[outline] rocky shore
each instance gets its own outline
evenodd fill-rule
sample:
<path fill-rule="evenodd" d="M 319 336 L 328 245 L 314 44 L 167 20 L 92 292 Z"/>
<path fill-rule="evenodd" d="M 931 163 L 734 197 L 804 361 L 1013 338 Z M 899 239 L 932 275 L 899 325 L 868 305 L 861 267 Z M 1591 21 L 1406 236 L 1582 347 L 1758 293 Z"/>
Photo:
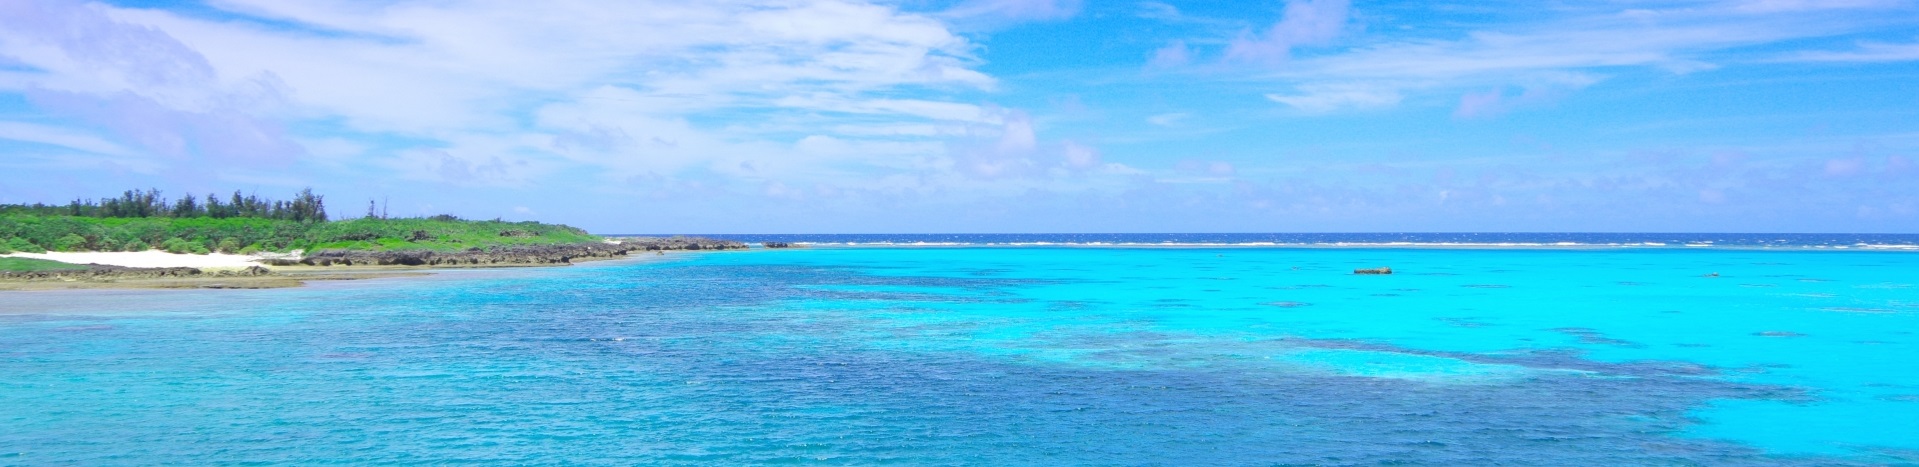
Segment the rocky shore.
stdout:
<path fill-rule="evenodd" d="M 82 269 L 28 271 L 0 271 L 0 290 L 98 289 L 105 288 L 184 288 L 251 289 L 300 286 L 305 280 L 336 280 L 365 278 L 365 275 L 319 274 L 283 275 L 258 266 L 235 269 L 203 269 L 186 267 L 146 268 L 91 264 Z"/>
<path fill-rule="evenodd" d="M 95 280 L 151 279 L 209 277 L 253 277 L 271 274 L 268 269 L 258 266 L 252 266 L 245 269 L 204 271 L 196 268 L 182 267 L 156 268 L 139 268 L 92 264 L 85 269 L 30 271 L 0 271 L 0 280 L 19 280 L 23 281 L 42 280 Z"/>
<path fill-rule="evenodd" d="M 442 266 L 556 265 L 585 260 L 614 259 L 638 252 L 681 250 L 691 251 L 744 249 L 748 246 L 741 242 L 694 237 L 634 237 L 612 239 L 608 242 L 555 245 L 525 245 L 501 246 L 454 251 L 404 250 L 374 251 L 352 250 L 319 250 L 298 259 L 269 260 L 266 264 L 278 266 Z"/>
<path fill-rule="evenodd" d="M 274 268 L 251 266 L 240 268 L 148 267 L 129 267 L 95 264 L 79 269 L 14 272 L 0 271 L 0 290 L 27 290 L 113 288 L 260 288 L 293 287 L 311 280 L 347 280 L 425 274 L 419 272 L 387 271 L 359 266 L 426 267 L 539 266 L 568 264 L 579 261 L 616 259 L 649 252 L 731 250 L 749 248 L 742 242 L 694 237 L 634 237 L 609 239 L 605 242 L 554 245 L 518 245 L 451 251 L 410 250 L 392 251 L 321 250 L 296 258 L 266 258 L 258 261 Z M 356 266 L 337 270 L 331 266 Z"/>
<path fill-rule="evenodd" d="M 621 245 L 629 247 L 633 251 L 676 250 L 717 250 L 744 249 L 748 248 L 747 244 L 736 241 L 715 239 L 700 237 L 677 237 L 615 237 L 610 239 Z"/>

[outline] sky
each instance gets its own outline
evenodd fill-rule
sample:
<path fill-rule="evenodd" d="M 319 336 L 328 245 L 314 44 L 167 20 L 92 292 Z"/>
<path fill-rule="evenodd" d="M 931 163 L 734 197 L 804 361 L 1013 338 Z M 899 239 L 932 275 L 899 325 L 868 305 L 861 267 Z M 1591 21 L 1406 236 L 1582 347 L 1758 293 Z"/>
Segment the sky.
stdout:
<path fill-rule="evenodd" d="M 333 217 L 360 217 L 375 199 L 393 216 L 440 215 L 565 223 L 600 233 L 1259 232 L 1454 231 L 1745 232 L 1919 232 L 1919 0 L 1264 1 L 910 0 L 495 1 L 209 0 L 199 2 L 0 0 L 0 203 L 63 202 L 151 186 L 171 196 L 240 190 L 283 198 L 306 186 L 325 196 Z"/>

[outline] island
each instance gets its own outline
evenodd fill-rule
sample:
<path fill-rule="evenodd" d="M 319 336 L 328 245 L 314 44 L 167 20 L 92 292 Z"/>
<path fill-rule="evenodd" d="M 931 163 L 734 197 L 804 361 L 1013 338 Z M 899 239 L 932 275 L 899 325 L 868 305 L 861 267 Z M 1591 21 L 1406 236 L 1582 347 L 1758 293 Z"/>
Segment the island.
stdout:
<path fill-rule="evenodd" d="M 191 195 L 167 200 L 158 189 L 129 190 L 114 198 L 74 200 L 64 205 L 32 204 L 0 204 L 0 290 L 119 287 L 252 288 L 296 286 L 307 280 L 336 280 L 408 274 L 407 268 L 538 266 L 568 265 L 578 261 L 617 259 L 638 252 L 737 250 L 748 246 L 740 242 L 697 237 L 602 237 L 571 226 L 526 221 L 472 220 L 446 214 L 421 217 L 389 217 L 370 203 L 365 216 L 345 219 L 330 218 L 324 197 L 303 189 L 288 200 L 275 200 L 235 191 L 229 197 Z"/>

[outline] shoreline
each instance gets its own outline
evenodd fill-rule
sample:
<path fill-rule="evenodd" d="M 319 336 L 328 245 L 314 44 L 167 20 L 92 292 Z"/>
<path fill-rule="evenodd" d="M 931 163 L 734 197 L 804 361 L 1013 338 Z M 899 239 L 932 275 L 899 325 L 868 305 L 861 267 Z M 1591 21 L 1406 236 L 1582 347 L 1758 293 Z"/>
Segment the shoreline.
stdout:
<path fill-rule="evenodd" d="M 86 267 L 82 269 L 0 272 L 0 292 L 91 289 L 254 289 L 300 287 L 311 281 L 329 281 L 428 276 L 436 270 L 557 267 L 588 263 L 664 259 L 666 251 L 708 252 L 744 249 L 744 245 L 726 248 L 699 247 L 685 248 L 664 248 L 657 244 L 638 242 L 631 244 L 564 245 L 547 248 L 445 252 L 415 251 L 325 251 L 301 259 L 284 256 L 214 254 L 204 255 L 168 253 L 163 251 L 14 253 L 0 256 L 54 261 Z"/>
<path fill-rule="evenodd" d="M 91 278 L 69 277 L 38 279 L 0 278 L 0 293 L 11 292 L 64 291 L 77 290 L 198 290 L 221 289 L 265 289 L 302 287 L 313 281 L 344 281 L 435 276 L 438 272 L 454 270 L 508 269 L 562 267 L 584 264 L 600 264 L 630 261 L 658 261 L 676 256 L 631 255 L 624 257 L 581 259 L 577 263 L 413 266 L 399 265 L 274 266 L 265 267 L 271 274 L 253 276 L 221 275 L 217 272 L 185 276 L 120 278 Z"/>
<path fill-rule="evenodd" d="M 12 279 L 0 280 L 0 292 L 23 292 L 69 290 L 129 289 L 159 290 L 164 289 L 263 289 L 301 287 L 309 281 L 333 281 L 426 276 L 433 275 L 428 271 L 348 271 L 326 272 L 317 271 L 285 272 L 276 271 L 272 274 L 248 276 L 216 275 L 211 274 L 161 277 L 117 278 L 83 278 L 61 277 L 49 279 Z"/>

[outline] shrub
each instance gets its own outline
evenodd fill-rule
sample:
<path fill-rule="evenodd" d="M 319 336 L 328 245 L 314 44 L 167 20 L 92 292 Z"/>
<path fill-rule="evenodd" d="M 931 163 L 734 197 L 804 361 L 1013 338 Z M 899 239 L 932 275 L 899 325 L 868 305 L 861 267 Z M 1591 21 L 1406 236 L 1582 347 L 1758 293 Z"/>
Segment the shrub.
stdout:
<path fill-rule="evenodd" d="M 53 249 L 57 251 L 69 252 L 82 250 L 86 245 L 87 239 L 76 234 L 69 233 L 55 240 Z"/>
<path fill-rule="evenodd" d="M 116 241 L 110 238 L 102 238 L 94 244 L 93 249 L 95 251 L 104 251 L 108 252 L 115 251 L 119 251 L 120 244 Z"/>
<path fill-rule="evenodd" d="M 242 246 L 238 240 L 232 237 L 228 237 L 219 241 L 216 246 L 216 250 L 223 253 L 234 253 L 240 250 Z"/>
<path fill-rule="evenodd" d="M 176 237 L 167 239 L 161 244 L 160 248 L 170 253 L 180 254 L 189 253 L 193 244 L 183 239 Z"/>
<path fill-rule="evenodd" d="M 23 238 L 16 237 L 9 240 L 7 245 L 9 249 L 18 252 L 43 253 L 47 250 Z"/>
<path fill-rule="evenodd" d="M 0 241 L 0 255 L 9 254 L 15 252 L 8 246 L 7 242 Z"/>
<path fill-rule="evenodd" d="M 238 254 L 245 255 L 254 255 L 259 253 L 262 249 L 257 245 L 249 245 L 238 250 Z"/>
<path fill-rule="evenodd" d="M 149 245 L 142 241 L 136 239 L 123 244 L 121 250 L 131 252 L 140 252 L 147 251 L 151 249 Z"/>
<path fill-rule="evenodd" d="M 211 250 L 201 243 L 193 242 L 189 242 L 187 250 L 190 253 L 198 255 L 203 255 L 210 254 Z"/>

